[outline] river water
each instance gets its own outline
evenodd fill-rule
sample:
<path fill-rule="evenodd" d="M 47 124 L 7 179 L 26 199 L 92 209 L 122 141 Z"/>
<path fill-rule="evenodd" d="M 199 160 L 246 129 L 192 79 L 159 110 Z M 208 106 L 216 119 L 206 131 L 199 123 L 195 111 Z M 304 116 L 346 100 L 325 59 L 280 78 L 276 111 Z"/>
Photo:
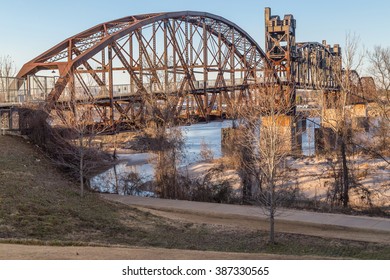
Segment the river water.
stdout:
<path fill-rule="evenodd" d="M 123 190 L 117 189 L 118 184 L 120 186 L 123 179 L 131 172 L 138 173 L 142 181 L 149 181 L 153 180 L 153 166 L 151 162 L 153 159 L 153 155 L 149 153 L 137 153 L 135 154 L 120 154 L 118 158 L 122 161 L 114 167 L 91 179 L 90 184 L 91 188 L 97 191 L 107 193 L 115 193 L 124 194 Z M 222 157 L 221 140 L 221 129 L 231 127 L 233 121 L 225 120 L 206 123 L 195 124 L 188 126 L 181 126 L 185 139 L 185 156 L 180 165 L 182 167 L 201 161 L 200 155 L 202 142 L 206 143 L 208 148 L 212 151 L 214 158 L 218 158 Z M 306 156 L 314 155 L 315 151 L 314 129 L 319 127 L 319 118 L 301 120 L 297 125 L 299 133 L 299 138 L 301 138 L 301 144 L 302 154 Z M 143 193 L 142 195 L 151 195 L 151 193 Z"/>

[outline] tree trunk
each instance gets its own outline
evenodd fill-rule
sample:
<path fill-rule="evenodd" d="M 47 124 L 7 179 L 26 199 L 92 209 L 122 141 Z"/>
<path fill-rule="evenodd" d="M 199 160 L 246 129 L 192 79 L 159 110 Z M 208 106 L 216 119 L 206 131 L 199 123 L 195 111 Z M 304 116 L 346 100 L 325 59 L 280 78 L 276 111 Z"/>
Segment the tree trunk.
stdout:
<path fill-rule="evenodd" d="M 252 181 L 250 177 L 250 175 L 246 170 L 241 170 L 242 188 L 242 199 L 243 203 L 246 203 L 250 201 L 252 195 L 251 191 L 252 187 Z M 243 168 L 245 169 L 245 167 Z"/>
<path fill-rule="evenodd" d="M 275 236 L 274 229 L 274 214 L 272 214 L 272 216 L 270 218 L 270 232 L 269 241 L 272 245 L 273 244 L 275 243 L 275 239 L 274 234 Z"/>
<path fill-rule="evenodd" d="M 114 168 L 115 184 L 115 189 L 117 194 L 119 194 L 119 186 L 118 177 L 116 165 L 115 163 Z"/>
<path fill-rule="evenodd" d="M 341 145 L 342 166 L 343 182 L 343 195 L 342 193 L 343 207 L 346 208 L 347 208 L 349 203 L 349 174 L 347 162 L 346 151 L 346 144 L 344 138 L 345 137 L 343 137 Z"/>
<path fill-rule="evenodd" d="M 80 183 L 80 196 L 83 197 L 84 195 L 84 151 L 83 134 L 79 135 L 79 143 L 80 147 L 79 148 L 80 150 L 79 154 L 80 158 L 79 165 L 79 173 L 80 179 L 79 177 Z"/>
<path fill-rule="evenodd" d="M 275 222 L 275 216 L 274 191 L 274 187 L 272 183 L 270 184 L 269 195 L 269 223 L 269 242 L 272 244 L 276 243 L 275 242 L 275 228 L 274 230 Z"/>
<path fill-rule="evenodd" d="M 84 156 L 83 152 L 81 152 L 80 157 L 80 168 L 79 172 L 80 178 L 79 177 L 80 183 L 80 196 L 83 197 L 84 195 L 84 176 L 83 172 L 84 168 Z"/>

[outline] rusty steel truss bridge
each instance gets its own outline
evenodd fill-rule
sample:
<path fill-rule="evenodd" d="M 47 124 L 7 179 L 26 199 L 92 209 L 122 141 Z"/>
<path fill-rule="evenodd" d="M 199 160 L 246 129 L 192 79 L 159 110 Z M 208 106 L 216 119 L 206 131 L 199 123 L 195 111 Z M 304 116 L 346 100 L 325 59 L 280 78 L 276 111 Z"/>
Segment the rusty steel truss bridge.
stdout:
<path fill-rule="evenodd" d="M 94 122 L 126 127 L 147 119 L 151 114 L 164 114 L 158 111 L 159 105 L 168 104 L 171 115 L 183 119 L 195 117 L 206 120 L 214 116 L 220 117 L 228 116 L 234 104 L 254 102 L 261 91 L 255 89 L 272 84 L 284 90 L 286 99 L 294 107 L 296 90 L 321 90 L 325 92 L 339 92 L 345 75 L 342 69 L 342 59 L 339 45 L 330 46 L 325 43 L 309 42 L 297 43 L 295 37 L 296 21 L 292 15 L 287 15 L 282 18 L 271 15 L 271 8 L 265 8 L 265 47 L 264 51 L 247 32 L 232 22 L 222 17 L 208 13 L 191 11 L 135 15 L 100 24 L 63 41 L 24 65 L 15 78 L 2 77 L 2 84 L 7 84 L 0 93 L 0 112 L 8 112 L 9 123 L 12 127 L 12 108 L 28 103 L 39 103 L 49 110 L 58 109 L 65 110 L 79 106 L 89 109 Z M 347 78 L 353 80 L 355 85 L 354 95 L 363 95 L 362 79 L 353 70 Z"/>

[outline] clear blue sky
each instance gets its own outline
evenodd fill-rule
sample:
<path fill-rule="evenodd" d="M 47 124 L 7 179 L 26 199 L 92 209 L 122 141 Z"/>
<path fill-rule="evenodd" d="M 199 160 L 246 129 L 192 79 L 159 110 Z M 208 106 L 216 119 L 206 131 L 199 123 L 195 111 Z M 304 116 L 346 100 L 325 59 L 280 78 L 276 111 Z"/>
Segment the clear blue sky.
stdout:
<path fill-rule="evenodd" d="M 97 24 L 125 16 L 155 12 L 188 10 L 203 11 L 219 15 L 233 21 L 247 31 L 263 48 L 264 44 L 264 7 L 271 7 L 273 15 L 293 14 L 297 21 L 297 41 L 315 41 L 320 42 L 325 38 L 330 44 L 339 43 L 343 46 L 346 32 L 354 32 L 359 35 L 363 44 L 369 51 L 374 45 L 390 46 L 390 1 L 380 0 L 329 0 L 323 1 L 295 0 L 152 0 L 107 0 L 103 1 L 91 0 L 3 0 L 0 4 L 0 24 L 1 28 L 0 51 L 0 56 L 10 55 L 19 69 L 27 61 L 32 59 L 61 41 L 86 29 Z"/>

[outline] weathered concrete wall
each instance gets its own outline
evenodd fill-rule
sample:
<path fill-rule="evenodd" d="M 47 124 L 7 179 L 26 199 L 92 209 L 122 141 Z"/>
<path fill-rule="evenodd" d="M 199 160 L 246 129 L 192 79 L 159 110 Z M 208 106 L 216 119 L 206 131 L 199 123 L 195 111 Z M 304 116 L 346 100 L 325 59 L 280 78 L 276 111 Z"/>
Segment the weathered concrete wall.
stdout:
<path fill-rule="evenodd" d="M 364 104 L 358 104 L 356 105 L 352 105 L 350 111 L 350 116 L 353 118 L 367 117 L 367 106 Z"/>
<path fill-rule="evenodd" d="M 341 121 L 341 117 L 340 114 L 337 109 L 324 109 L 322 113 L 322 120 L 321 125 L 322 127 L 333 128 L 337 127 L 338 123 Z"/>
<path fill-rule="evenodd" d="M 260 129 L 260 140 L 263 136 L 263 141 L 267 142 L 270 133 L 276 133 L 277 137 L 277 146 L 281 153 L 289 153 L 295 150 L 296 144 L 294 140 L 295 130 L 294 122 L 294 118 L 290 116 L 284 115 L 278 116 L 265 116 L 261 117 L 261 122 L 262 126 Z"/>

